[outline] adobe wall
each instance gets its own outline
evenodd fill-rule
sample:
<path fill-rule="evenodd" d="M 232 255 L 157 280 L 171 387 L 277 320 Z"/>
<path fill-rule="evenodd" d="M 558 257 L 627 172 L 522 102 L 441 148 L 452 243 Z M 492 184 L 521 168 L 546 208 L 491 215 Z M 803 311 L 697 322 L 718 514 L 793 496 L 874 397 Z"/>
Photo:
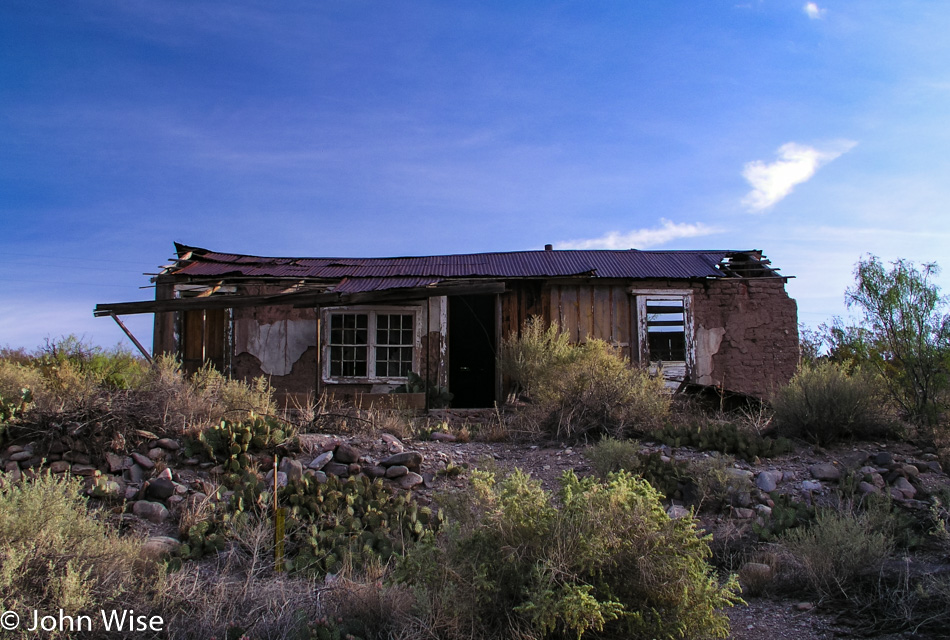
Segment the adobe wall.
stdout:
<path fill-rule="evenodd" d="M 764 397 L 791 378 L 799 362 L 799 343 L 796 302 L 786 294 L 783 279 L 716 280 L 694 288 L 693 308 L 696 354 L 693 380 L 701 384 L 720 385 L 727 389 Z"/>

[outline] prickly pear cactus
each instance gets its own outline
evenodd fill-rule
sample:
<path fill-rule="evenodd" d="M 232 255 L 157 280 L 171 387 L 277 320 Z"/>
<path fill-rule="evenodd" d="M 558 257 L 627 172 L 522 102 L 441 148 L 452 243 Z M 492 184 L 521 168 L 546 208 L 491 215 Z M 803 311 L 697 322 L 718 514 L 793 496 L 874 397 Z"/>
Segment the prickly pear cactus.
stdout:
<path fill-rule="evenodd" d="M 290 569 L 320 574 L 337 572 L 345 563 L 358 567 L 374 561 L 385 562 L 394 555 L 404 553 L 407 547 L 438 531 L 443 522 L 443 514 L 427 507 L 419 508 L 409 493 L 392 493 L 379 479 L 371 480 L 362 475 L 341 480 L 332 476 L 326 484 L 320 484 L 307 477 L 280 490 L 278 495 L 281 503 L 288 505 L 288 531 L 293 530 L 292 539 L 300 551 L 290 563 Z"/>
<path fill-rule="evenodd" d="M 378 479 L 371 480 L 362 475 L 342 480 L 333 476 L 323 485 L 308 476 L 277 490 L 278 505 L 286 510 L 287 554 L 285 560 L 287 570 L 321 575 L 338 572 L 344 565 L 359 568 L 369 563 L 386 562 L 395 555 L 403 555 L 408 547 L 433 535 L 441 528 L 444 520 L 442 512 L 418 506 L 409 492 L 394 493 Z M 195 559 L 223 550 L 231 533 L 243 518 L 272 518 L 274 499 L 272 486 L 267 486 L 254 471 L 231 476 L 233 490 L 227 504 L 221 504 L 208 519 L 192 526 L 184 533 L 185 543 L 179 555 L 186 559 Z"/>
<path fill-rule="evenodd" d="M 251 454 L 273 447 L 285 440 L 287 433 L 282 424 L 273 418 L 252 415 L 250 419 L 242 422 L 232 422 L 225 420 L 202 431 L 197 438 L 186 442 L 186 455 L 192 456 L 202 454 L 224 466 L 225 470 L 231 473 L 238 473 L 251 467 Z"/>

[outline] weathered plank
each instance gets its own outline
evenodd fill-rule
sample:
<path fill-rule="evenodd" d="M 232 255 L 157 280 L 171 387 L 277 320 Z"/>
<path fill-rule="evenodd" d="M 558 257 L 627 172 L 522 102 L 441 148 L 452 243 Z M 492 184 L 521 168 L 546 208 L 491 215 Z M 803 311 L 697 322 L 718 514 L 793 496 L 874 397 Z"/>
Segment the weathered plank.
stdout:
<path fill-rule="evenodd" d="M 593 286 L 584 284 L 577 287 L 578 291 L 578 341 L 586 341 L 593 333 Z"/>
<path fill-rule="evenodd" d="M 567 333 L 569 339 L 573 342 L 579 342 L 580 338 L 578 330 L 578 294 L 576 286 L 565 285 L 560 287 L 559 323 L 563 332 Z"/>
<path fill-rule="evenodd" d="M 612 329 L 612 313 L 610 297 L 611 291 L 609 287 L 593 287 L 593 327 L 591 333 L 592 337 L 604 340 L 610 342 L 614 342 L 614 335 Z"/>

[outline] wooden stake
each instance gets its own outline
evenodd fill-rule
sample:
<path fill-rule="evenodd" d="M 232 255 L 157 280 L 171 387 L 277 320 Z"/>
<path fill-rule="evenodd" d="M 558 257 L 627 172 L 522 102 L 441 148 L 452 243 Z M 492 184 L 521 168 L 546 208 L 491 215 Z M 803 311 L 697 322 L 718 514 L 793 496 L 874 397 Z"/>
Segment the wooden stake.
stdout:
<path fill-rule="evenodd" d="M 284 510 L 278 506 L 278 499 L 277 495 L 278 485 L 278 467 L 277 454 L 274 457 L 274 492 L 273 496 L 275 519 L 275 571 L 279 573 L 283 572 L 285 524 Z"/>

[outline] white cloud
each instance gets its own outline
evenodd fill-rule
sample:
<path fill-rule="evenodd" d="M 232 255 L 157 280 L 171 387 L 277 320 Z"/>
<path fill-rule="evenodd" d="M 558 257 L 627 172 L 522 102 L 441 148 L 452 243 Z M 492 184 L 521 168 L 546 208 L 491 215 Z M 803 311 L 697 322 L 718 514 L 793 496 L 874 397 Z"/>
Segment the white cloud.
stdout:
<path fill-rule="evenodd" d="M 754 187 L 743 200 L 743 204 L 751 211 L 760 212 L 769 208 L 787 196 L 795 186 L 809 180 L 819 168 L 853 148 L 858 143 L 851 141 L 841 141 L 823 150 L 792 142 L 782 145 L 777 151 L 778 159 L 770 164 L 757 160 L 746 164 L 741 175 Z"/>
<path fill-rule="evenodd" d="M 816 2 L 809 2 L 805 4 L 803 9 L 805 13 L 810 19 L 815 20 L 822 19 L 824 16 L 827 10 L 819 7 Z"/>
<path fill-rule="evenodd" d="M 635 230 L 623 233 L 616 231 L 611 231 L 598 238 L 573 240 L 559 243 L 555 248 L 560 249 L 628 249 L 632 248 L 643 249 L 663 244 L 676 239 L 703 236 L 718 233 L 720 229 L 700 223 L 675 223 L 665 219 L 660 219 L 661 225 L 657 228 Z"/>

